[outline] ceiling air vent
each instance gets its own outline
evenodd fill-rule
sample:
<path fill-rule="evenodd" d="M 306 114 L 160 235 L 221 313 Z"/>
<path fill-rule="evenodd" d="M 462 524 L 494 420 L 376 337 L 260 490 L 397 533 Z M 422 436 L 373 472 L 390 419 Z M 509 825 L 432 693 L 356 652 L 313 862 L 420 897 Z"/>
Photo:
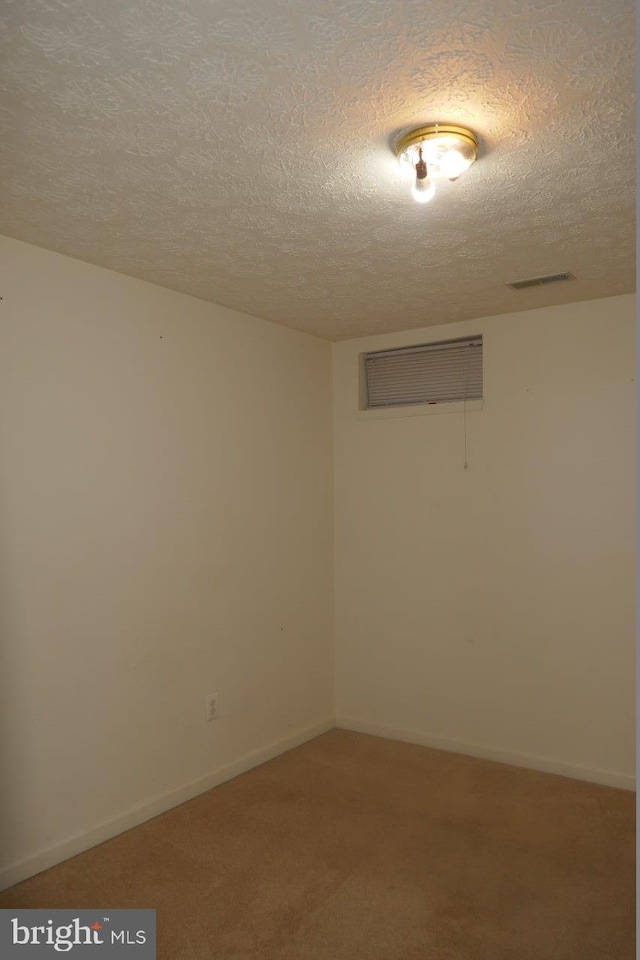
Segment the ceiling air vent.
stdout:
<path fill-rule="evenodd" d="M 505 284 L 514 289 L 518 290 L 530 287 L 562 282 L 576 279 L 574 275 L 569 272 L 564 272 L 556 274 L 543 276 L 516 281 Z"/>

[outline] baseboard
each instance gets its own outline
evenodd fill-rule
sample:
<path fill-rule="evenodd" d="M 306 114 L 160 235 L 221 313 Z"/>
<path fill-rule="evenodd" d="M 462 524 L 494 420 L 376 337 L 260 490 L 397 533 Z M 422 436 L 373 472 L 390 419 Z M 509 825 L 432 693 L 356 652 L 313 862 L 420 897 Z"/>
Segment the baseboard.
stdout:
<path fill-rule="evenodd" d="M 172 791 L 155 797 L 141 805 L 100 823 L 90 829 L 59 842 L 29 857 L 0 869 L 0 890 L 8 888 L 85 850 L 97 845 L 157 816 L 322 734 L 336 726 L 332 717 L 297 731 L 293 735 L 271 743 Z"/>
<path fill-rule="evenodd" d="M 336 727 L 390 739 L 411 743 L 530 769 L 628 790 L 635 791 L 637 780 L 631 775 L 579 765 L 505 750 L 494 746 L 463 741 L 452 738 L 424 734 L 380 723 L 365 721 L 345 716 L 336 718 Z"/>

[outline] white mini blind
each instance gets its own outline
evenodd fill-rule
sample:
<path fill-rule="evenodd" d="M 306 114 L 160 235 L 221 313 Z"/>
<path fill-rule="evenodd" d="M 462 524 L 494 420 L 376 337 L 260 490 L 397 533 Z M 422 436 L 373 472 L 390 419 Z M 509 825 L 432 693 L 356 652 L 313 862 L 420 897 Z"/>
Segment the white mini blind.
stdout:
<path fill-rule="evenodd" d="M 364 355 L 367 392 L 367 408 L 374 408 L 448 402 L 483 398 L 483 354 L 482 335 L 468 338 L 446 341 L 417 346 L 368 353 Z"/>

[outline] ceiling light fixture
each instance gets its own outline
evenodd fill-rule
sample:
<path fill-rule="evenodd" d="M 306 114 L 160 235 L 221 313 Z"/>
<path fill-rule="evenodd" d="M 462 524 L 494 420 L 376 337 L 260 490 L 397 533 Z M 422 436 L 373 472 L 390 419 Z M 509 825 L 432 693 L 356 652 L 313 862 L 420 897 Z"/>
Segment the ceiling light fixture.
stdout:
<path fill-rule="evenodd" d="M 455 125 L 434 123 L 410 130 L 399 139 L 396 146 L 396 153 L 401 170 L 406 176 L 416 176 L 412 192 L 415 199 L 423 203 L 431 199 L 435 192 L 434 179 L 448 179 L 454 182 L 477 159 L 479 140 L 475 133 L 467 128 Z"/>

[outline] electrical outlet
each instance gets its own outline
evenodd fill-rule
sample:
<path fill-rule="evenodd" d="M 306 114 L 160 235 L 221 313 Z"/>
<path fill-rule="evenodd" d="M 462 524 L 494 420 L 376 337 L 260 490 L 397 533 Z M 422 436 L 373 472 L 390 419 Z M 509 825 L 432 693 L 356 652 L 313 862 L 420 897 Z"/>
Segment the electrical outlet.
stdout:
<path fill-rule="evenodd" d="M 217 693 L 206 694 L 205 701 L 205 720 L 208 722 L 219 718 L 219 697 Z"/>

